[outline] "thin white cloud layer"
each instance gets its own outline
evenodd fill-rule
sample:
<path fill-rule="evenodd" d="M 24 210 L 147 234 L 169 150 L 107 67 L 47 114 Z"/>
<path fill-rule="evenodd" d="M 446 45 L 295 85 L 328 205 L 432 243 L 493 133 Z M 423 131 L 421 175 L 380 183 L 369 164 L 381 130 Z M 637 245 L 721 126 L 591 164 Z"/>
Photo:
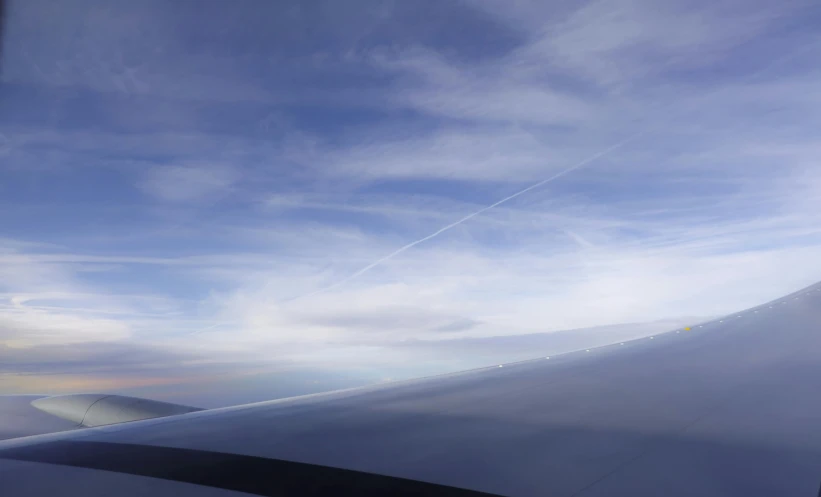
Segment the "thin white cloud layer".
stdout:
<path fill-rule="evenodd" d="M 84 17 L 51 18 L 47 37 L 35 19 L 48 2 L 23 3 L 11 17 L 3 74 L 11 95 L 0 108 L 0 171 L 4 177 L 0 248 L 0 337 L 9 347 L 37 348 L 102 342 L 157 347 L 189 347 L 205 357 L 281 360 L 349 367 L 358 361 L 381 366 L 464 341 L 631 323 L 683 323 L 752 306 L 821 279 L 821 172 L 818 130 L 821 126 L 820 37 L 804 20 L 812 2 L 693 2 L 626 0 L 559 5 L 541 2 L 477 0 L 437 4 L 438 23 L 414 15 L 425 6 L 362 4 L 342 10 L 332 2 L 288 9 L 190 11 L 158 2 L 107 9 L 89 1 Z M 581 163 L 570 173 L 495 206 L 498 201 Z"/>
<path fill-rule="evenodd" d="M 200 164 L 196 165 L 180 165 L 158 166 L 149 170 L 140 185 L 141 189 L 147 193 L 165 201 L 179 202 L 200 200 L 214 195 L 225 196 L 239 177 L 238 172 L 230 166 L 211 164 Z"/>

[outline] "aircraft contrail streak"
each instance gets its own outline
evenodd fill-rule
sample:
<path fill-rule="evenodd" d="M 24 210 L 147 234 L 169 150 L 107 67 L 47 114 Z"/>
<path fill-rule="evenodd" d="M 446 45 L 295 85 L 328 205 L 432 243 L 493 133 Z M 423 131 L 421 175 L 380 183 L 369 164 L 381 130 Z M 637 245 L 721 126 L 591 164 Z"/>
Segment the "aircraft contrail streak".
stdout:
<path fill-rule="evenodd" d="M 651 130 L 651 126 L 645 126 L 642 130 L 611 146 L 549 177 L 539 181 L 502 199 L 475 211 L 453 222 L 424 237 L 409 243 L 360 269 L 339 281 L 308 293 L 284 300 L 283 302 L 290 302 L 322 293 L 341 286 L 413 247 L 431 239 L 485 212 L 555 180 L 592 162 L 620 148 Z M 816 42 L 805 45 L 787 55 L 774 59 L 764 67 L 745 78 L 741 81 L 747 82 L 766 74 L 779 65 L 798 56 L 820 44 Z M 210 326 L 193 332 L 192 335 L 221 326 L 224 322 L 218 322 Z"/>
<path fill-rule="evenodd" d="M 411 242 L 401 247 L 344 278 L 332 284 L 314 291 L 288 300 L 292 301 L 312 296 L 338 287 L 356 278 L 413 247 L 431 239 L 485 212 L 555 180 L 596 160 L 640 137 L 647 130 L 642 130 L 615 144 L 549 177 L 532 184 L 527 187 L 467 215 L 449 224 L 426 236 Z"/>
<path fill-rule="evenodd" d="M 397 249 L 393 252 L 373 262 L 339 281 L 306 294 L 301 295 L 288 300 L 289 302 L 312 296 L 338 287 L 358 277 L 379 265 L 389 260 L 411 248 L 435 237 L 483 213 L 580 168 L 606 155 L 632 141 L 649 131 L 651 127 L 647 126 L 638 132 L 619 142 L 547 178 L 537 182 L 523 189 L 496 202 L 475 211 L 452 223 L 447 225 L 424 237 L 409 243 Z M 745 78 L 745 82 L 761 76 L 781 64 L 814 47 L 817 43 L 805 45 L 791 53 L 773 60 L 764 67 Z"/>

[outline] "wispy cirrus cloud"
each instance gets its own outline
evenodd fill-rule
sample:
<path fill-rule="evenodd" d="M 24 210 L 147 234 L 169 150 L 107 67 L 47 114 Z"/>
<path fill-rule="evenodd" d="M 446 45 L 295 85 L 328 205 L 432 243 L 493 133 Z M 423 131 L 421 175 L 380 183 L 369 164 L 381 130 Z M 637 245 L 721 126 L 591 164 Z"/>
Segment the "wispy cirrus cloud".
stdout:
<path fill-rule="evenodd" d="M 140 186 L 143 191 L 160 199 L 174 202 L 200 200 L 214 194 L 225 196 L 237 180 L 239 175 L 238 171 L 229 166 L 210 164 L 202 165 L 184 165 L 160 166 L 150 169 Z"/>
<path fill-rule="evenodd" d="M 0 332 L 18 358 L 54 347 L 133 346 L 147 369 L 161 347 L 186 347 L 209 360 L 280 362 L 346 367 L 415 361 L 420 349 L 454 350 L 471 340 L 642 322 L 680 323 L 753 305 L 819 279 L 819 187 L 817 58 L 821 42 L 808 19 L 813 3 L 592 1 L 572 5 L 478 0 L 411 5 L 358 2 L 342 9 L 334 2 L 189 7 L 158 2 L 104 7 L 92 1 L 41 24 L 38 13 L 56 6 L 44 1 L 19 3 L 10 11 L 0 106 L 0 224 Z M 582 162 L 584 166 L 515 198 L 511 195 Z M 105 363 L 104 356 L 89 354 L 86 363 Z M 189 360 L 173 353 L 164 364 Z"/>

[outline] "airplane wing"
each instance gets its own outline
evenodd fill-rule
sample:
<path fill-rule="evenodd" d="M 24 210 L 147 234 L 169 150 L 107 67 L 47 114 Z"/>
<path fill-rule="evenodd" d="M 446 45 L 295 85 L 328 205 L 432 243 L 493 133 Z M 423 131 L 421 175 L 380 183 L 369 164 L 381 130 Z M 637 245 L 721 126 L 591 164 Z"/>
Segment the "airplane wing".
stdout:
<path fill-rule="evenodd" d="M 514 497 L 600 496 L 817 496 L 821 479 L 821 287 L 821 283 L 779 300 L 714 321 L 634 341 L 546 358 L 423 379 L 3 441 L 0 445 L 0 493 L 5 496 L 42 495 L 185 495 L 198 496 L 259 495 L 287 497 L 428 495 L 443 496 L 497 495 Z"/>

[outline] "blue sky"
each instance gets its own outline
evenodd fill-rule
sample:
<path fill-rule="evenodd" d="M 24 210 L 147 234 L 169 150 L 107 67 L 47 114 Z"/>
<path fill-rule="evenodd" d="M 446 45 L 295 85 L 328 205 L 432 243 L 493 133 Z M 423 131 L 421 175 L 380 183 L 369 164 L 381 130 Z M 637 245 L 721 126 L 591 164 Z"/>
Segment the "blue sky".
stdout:
<path fill-rule="evenodd" d="M 0 113 L 0 350 L 7 364 L 6 389 L 41 387 L 43 382 L 21 382 L 19 374 L 60 370 L 64 353 L 75 358 L 73 374 L 92 375 L 96 364 L 133 350 L 140 364 L 176 368 L 227 370 L 240 362 L 260 369 L 367 367 L 380 372 L 423 357 L 403 344 L 467 339 L 717 315 L 750 306 L 821 279 L 821 139 L 820 10 L 816 2 L 604 0 L 577 3 L 474 0 L 453 1 L 125 2 L 27 0 L 10 2 L 4 44 Z M 558 174 L 562 175 L 488 210 L 481 210 Z M 456 368 L 452 346 L 442 363 Z"/>

